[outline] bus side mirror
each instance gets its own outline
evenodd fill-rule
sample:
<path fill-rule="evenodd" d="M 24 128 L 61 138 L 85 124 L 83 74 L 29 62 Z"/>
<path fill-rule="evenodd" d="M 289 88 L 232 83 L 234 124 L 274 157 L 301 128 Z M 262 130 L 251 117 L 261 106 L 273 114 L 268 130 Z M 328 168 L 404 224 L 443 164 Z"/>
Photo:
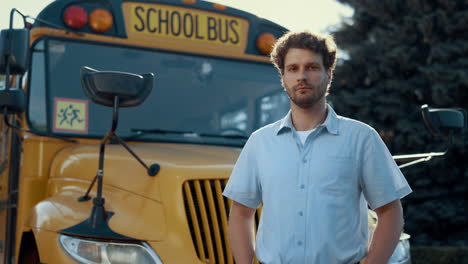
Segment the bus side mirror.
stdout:
<path fill-rule="evenodd" d="M 8 29 L 6 30 L 2 30 L 0 34 L 0 74 L 4 74 L 7 75 L 5 82 L 5 89 L 0 90 L 0 109 L 2 109 L 2 114 L 18 114 L 24 111 L 26 104 L 26 99 L 24 91 L 19 88 L 21 87 L 13 88 L 9 88 L 9 75 L 14 74 L 21 75 L 25 73 L 27 69 L 28 58 L 29 32 L 27 29 Z"/>
<path fill-rule="evenodd" d="M 24 112 L 26 105 L 26 97 L 24 91 L 20 89 L 15 88 L 11 88 L 7 90 L 0 90 L 0 109 L 5 109 L 7 114 L 19 114 L 23 112 Z M 4 114 L 3 110 L 0 114 Z"/>
<path fill-rule="evenodd" d="M 444 136 L 448 137 L 449 135 L 454 133 L 461 132 L 467 127 L 467 115 L 465 109 L 439 109 L 431 108 L 426 104 L 421 107 L 422 115 L 425 124 L 429 131 L 435 136 Z"/>
<path fill-rule="evenodd" d="M 154 76 L 152 73 L 142 74 L 135 74 L 123 72 L 101 71 L 97 71 L 88 67 L 82 67 L 80 72 L 81 76 L 82 87 L 87 97 L 97 104 L 113 107 L 114 103 L 114 98 L 118 96 L 119 100 L 118 107 L 127 107 L 136 106 L 144 102 L 152 90 Z"/>
<path fill-rule="evenodd" d="M 29 33 L 28 29 L 7 29 L 1 31 L 0 36 L 0 74 L 6 74 L 8 67 L 11 74 L 15 74 L 20 75 L 24 74 L 27 70 L 29 46 Z"/>

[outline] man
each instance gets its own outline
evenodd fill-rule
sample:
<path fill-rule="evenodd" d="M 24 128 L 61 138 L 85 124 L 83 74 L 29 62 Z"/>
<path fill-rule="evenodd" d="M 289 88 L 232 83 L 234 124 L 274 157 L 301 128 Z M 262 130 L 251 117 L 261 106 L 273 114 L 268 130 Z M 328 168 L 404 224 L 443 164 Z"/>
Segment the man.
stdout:
<path fill-rule="evenodd" d="M 281 37 L 274 46 L 270 59 L 280 72 L 282 84 L 290 99 L 291 109 L 286 117 L 253 133 L 243 149 L 224 192 L 225 196 L 233 200 L 229 222 L 229 232 L 232 251 L 237 264 L 252 263 L 255 252 L 259 261 L 266 264 L 303 263 L 344 264 L 357 263 L 366 256 L 366 264 L 387 263 L 398 241 L 403 227 L 403 220 L 400 199 L 412 191 L 378 134 L 370 127 L 358 121 L 338 116 L 325 100 L 331 81 L 336 59 L 336 46 L 332 38 L 306 32 L 290 33 Z M 378 224 L 369 247 L 368 240 L 367 205 L 378 213 Z M 253 235 L 254 214 L 260 204 L 264 204 L 255 244 Z"/>

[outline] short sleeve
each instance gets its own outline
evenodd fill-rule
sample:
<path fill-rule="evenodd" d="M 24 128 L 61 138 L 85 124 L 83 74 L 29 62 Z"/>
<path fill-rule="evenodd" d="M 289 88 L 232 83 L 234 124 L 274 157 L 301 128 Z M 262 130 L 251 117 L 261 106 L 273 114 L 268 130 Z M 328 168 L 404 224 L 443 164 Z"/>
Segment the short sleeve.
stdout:
<path fill-rule="evenodd" d="M 365 142 L 361 164 L 362 171 L 360 179 L 360 182 L 363 193 L 369 205 L 373 210 L 391 202 L 395 200 L 400 199 L 412 192 L 412 191 L 406 180 L 383 141 L 375 130 L 372 128 L 365 141 Z"/>
<path fill-rule="evenodd" d="M 255 140 L 253 134 L 246 143 L 236 163 L 226 186 L 224 190 L 223 195 L 239 203 L 252 208 L 257 208 L 261 202 L 261 189 L 259 179 L 257 162 L 255 148 Z"/>

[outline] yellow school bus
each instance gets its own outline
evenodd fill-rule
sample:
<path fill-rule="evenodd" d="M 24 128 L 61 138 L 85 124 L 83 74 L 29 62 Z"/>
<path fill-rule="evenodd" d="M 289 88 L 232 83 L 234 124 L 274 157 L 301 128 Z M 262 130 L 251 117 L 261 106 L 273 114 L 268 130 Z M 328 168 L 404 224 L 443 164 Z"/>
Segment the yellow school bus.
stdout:
<path fill-rule="evenodd" d="M 30 18 L 14 9 L 10 15 L 24 17 L 25 29 L 2 32 L 0 71 L 5 76 L 5 87 L 0 96 L 0 263 L 233 263 L 227 235 L 227 221 L 230 202 L 222 196 L 222 191 L 243 145 L 253 130 L 284 117 L 289 108 L 289 100 L 283 91 L 277 71 L 271 64 L 268 56 L 273 42 L 287 30 L 283 27 L 245 12 L 218 4 L 194 0 L 56 0 L 42 10 L 32 25 Z M 152 90 L 147 99 L 138 106 L 120 109 L 117 128 L 114 108 L 94 103 L 83 90 L 80 72 L 84 66 L 104 71 L 154 74 Z M 390 263 L 410 263 L 408 236 L 404 234 Z M 123 147 L 120 141 L 110 140 L 103 159 L 102 139 L 111 126 L 129 148 Z M 374 229 L 376 218 L 369 212 L 369 227 Z M 133 86 L 118 88 L 131 91 Z M 21 55 L 22 44 L 27 52 Z"/>
<path fill-rule="evenodd" d="M 169 1 L 134 1 L 56 0 L 42 10 L 33 24 L 31 18 L 26 18 L 30 54 L 24 75 L 13 72 L 8 81 L 11 87 L 23 89 L 25 96 L 24 113 L 2 113 L 1 134 L 1 157 L 0 192 L 2 201 L 0 215 L 1 263 L 233 263 L 226 231 L 229 202 L 221 194 L 239 153 L 249 134 L 261 126 L 281 117 L 288 110 L 287 99 L 283 96 L 277 71 L 269 62 L 268 54 L 273 42 L 287 30 L 283 27 L 245 12 L 214 3 L 193 0 Z M 101 140 L 111 126 L 112 108 L 92 103 L 81 88 L 80 70 L 84 65 L 99 70 L 139 73 L 154 72 L 154 86 L 147 100 L 141 106 L 120 109 L 117 133 L 144 163 L 159 165 L 159 172 L 152 177 L 121 145 L 110 143 L 105 152 L 102 194 L 107 215 L 105 227 L 99 226 L 90 233 L 79 229 L 69 230 L 92 218 L 93 198 L 97 196 L 97 185 L 91 186 L 97 170 Z M 11 12 L 15 16 L 22 16 L 21 12 Z M 84 197 L 91 185 L 89 196 Z"/>

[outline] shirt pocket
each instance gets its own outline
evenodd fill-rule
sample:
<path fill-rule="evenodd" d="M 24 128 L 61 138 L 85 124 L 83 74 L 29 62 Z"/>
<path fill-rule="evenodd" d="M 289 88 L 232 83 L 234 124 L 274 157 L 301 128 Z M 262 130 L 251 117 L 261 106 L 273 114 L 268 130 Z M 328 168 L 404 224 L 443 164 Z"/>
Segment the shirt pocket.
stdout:
<path fill-rule="evenodd" d="M 317 174 L 318 174 L 316 185 L 319 192 L 325 195 L 330 195 L 336 198 L 342 197 L 344 198 L 354 194 L 358 191 L 358 177 L 355 159 L 351 156 L 337 155 L 326 155 L 319 159 Z"/>

